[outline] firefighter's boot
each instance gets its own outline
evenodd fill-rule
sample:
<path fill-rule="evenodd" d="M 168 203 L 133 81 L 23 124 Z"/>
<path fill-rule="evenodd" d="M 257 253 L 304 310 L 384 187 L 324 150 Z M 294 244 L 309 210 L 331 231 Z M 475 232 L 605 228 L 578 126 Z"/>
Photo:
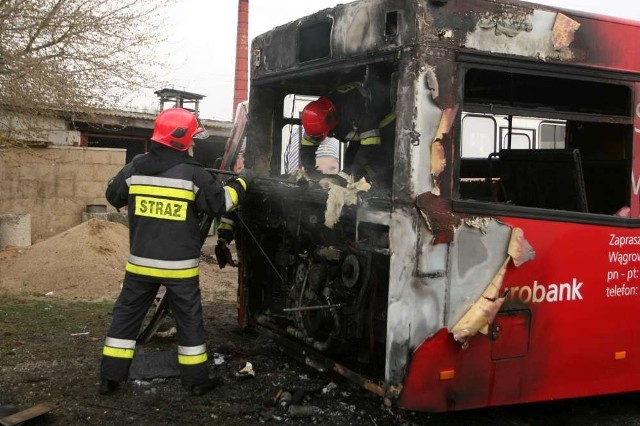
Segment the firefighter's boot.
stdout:
<path fill-rule="evenodd" d="M 113 380 L 103 379 L 102 380 L 99 387 L 99 394 L 102 395 L 110 395 L 117 391 L 119 387 L 119 382 Z"/>

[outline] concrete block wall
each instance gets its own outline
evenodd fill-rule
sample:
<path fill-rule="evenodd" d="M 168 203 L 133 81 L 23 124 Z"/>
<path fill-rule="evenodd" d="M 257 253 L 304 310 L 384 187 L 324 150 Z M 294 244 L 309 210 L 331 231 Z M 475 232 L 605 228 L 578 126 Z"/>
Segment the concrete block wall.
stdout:
<path fill-rule="evenodd" d="M 82 222 L 82 215 L 88 204 L 109 204 L 104 197 L 107 182 L 125 165 L 126 149 L 115 149 L 53 146 L 44 148 L 18 148 L 8 147 L 0 148 L 0 214 L 31 214 L 31 238 L 34 243 L 64 231 Z"/>

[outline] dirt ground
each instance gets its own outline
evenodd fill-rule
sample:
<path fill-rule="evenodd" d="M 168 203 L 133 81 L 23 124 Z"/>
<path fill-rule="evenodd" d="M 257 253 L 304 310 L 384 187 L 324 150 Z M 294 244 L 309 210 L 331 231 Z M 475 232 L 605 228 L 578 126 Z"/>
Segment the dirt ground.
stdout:
<path fill-rule="evenodd" d="M 379 398 L 338 377 L 318 372 L 288 356 L 264 335 L 255 331 L 241 331 L 235 322 L 237 270 L 230 267 L 219 269 L 212 256 L 210 243 L 205 245 L 201 265 L 201 283 L 211 373 L 221 377 L 224 384 L 203 396 L 196 397 L 186 394 L 176 377 L 131 380 L 113 396 L 100 396 L 97 392 L 100 355 L 113 303 L 118 294 L 128 250 L 127 227 L 115 223 L 92 220 L 28 248 L 0 250 L 0 409 L 27 408 L 44 401 L 51 401 L 56 407 L 49 413 L 28 422 L 33 425 L 105 425 L 124 424 L 147 425 L 253 425 L 257 424 L 320 425 L 554 425 L 640 425 L 640 397 L 636 394 L 511 407 L 494 408 L 447 414 L 403 413 L 386 407 Z M 175 349 L 175 339 L 169 332 L 167 337 L 155 336 L 144 348 L 145 353 L 159 355 Z M 285 411 L 273 399 L 284 391 L 303 396 L 298 404 L 302 409 Z M 256 375 L 248 378 L 236 375 L 249 361 Z"/>
<path fill-rule="evenodd" d="M 265 336 L 256 332 L 241 331 L 236 322 L 237 269 L 230 267 L 221 270 L 214 261 L 211 244 L 205 244 L 201 265 L 201 285 L 211 373 L 223 377 L 223 385 L 204 396 L 194 397 L 187 394 L 176 377 L 131 380 L 116 394 L 106 397 L 97 394 L 100 355 L 113 303 L 119 292 L 128 250 L 128 231 L 124 225 L 92 219 L 67 231 L 27 248 L 10 248 L 0 251 L 0 291 L 3 296 L 0 305 L 0 404 L 24 409 L 43 401 L 53 401 L 57 407 L 46 415 L 30 421 L 30 424 L 101 425 L 132 423 L 139 425 L 195 425 L 206 424 L 251 425 L 261 422 L 296 424 L 390 424 L 397 415 L 384 407 L 381 400 L 337 378 L 322 375 L 286 356 Z M 299 402 L 307 411 L 304 417 L 296 417 L 273 402 L 274 396 L 283 391 L 294 394 L 296 390 L 307 395 Z M 175 349 L 175 336 L 153 338 L 144 348 L 145 353 L 159 351 L 166 353 Z M 248 362 L 252 364 L 256 377 L 242 378 L 235 376 Z"/>

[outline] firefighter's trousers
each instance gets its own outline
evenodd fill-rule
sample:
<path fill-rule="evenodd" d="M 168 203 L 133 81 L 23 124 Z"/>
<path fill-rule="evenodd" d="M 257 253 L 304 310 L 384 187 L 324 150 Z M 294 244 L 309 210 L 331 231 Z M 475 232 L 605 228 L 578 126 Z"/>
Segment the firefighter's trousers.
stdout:
<path fill-rule="evenodd" d="M 198 277 L 188 280 L 158 282 L 126 272 L 123 287 L 113 309 L 113 319 L 106 338 L 102 356 L 101 378 L 122 382 L 128 378 L 129 370 L 135 352 L 136 340 L 146 313 L 153 301 L 161 284 L 166 287 L 169 305 L 176 322 L 178 346 L 178 360 L 183 386 L 190 387 L 208 381 L 206 342 L 202 314 L 201 297 Z"/>

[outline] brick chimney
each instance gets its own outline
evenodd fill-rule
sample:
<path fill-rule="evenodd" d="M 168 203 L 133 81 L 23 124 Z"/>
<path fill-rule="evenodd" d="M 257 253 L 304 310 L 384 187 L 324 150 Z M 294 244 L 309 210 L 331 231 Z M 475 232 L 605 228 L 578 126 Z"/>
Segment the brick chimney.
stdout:
<path fill-rule="evenodd" d="M 236 50 L 235 68 L 233 108 L 232 115 L 235 116 L 236 108 L 239 103 L 248 99 L 248 34 L 249 12 L 249 0 L 238 0 L 238 18 L 237 27 Z"/>

